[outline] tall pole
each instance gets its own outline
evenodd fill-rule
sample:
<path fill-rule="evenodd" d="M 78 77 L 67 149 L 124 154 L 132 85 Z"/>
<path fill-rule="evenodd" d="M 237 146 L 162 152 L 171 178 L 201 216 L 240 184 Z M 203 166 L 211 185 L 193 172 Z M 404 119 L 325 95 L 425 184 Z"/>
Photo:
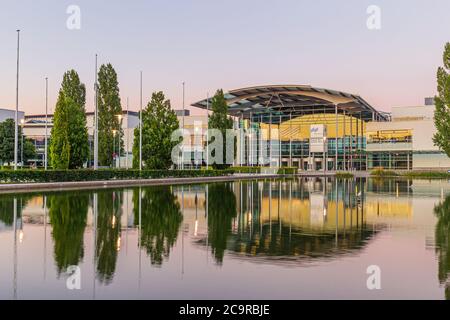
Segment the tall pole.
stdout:
<path fill-rule="evenodd" d="M 142 171 L 142 70 L 140 73 L 140 120 L 139 129 L 140 133 L 139 138 L 139 170 Z"/>
<path fill-rule="evenodd" d="M 207 139 L 206 144 L 206 169 L 208 169 L 209 165 L 209 132 L 208 134 L 209 128 L 209 92 L 207 92 L 207 103 L 206 101 L 207 109 L 207 136 L 206 134 Z"/>
<path fill-rule="evenodd" d="M 23 132 L 24 124 L 25 123 L 21 122 L 21 149 L 20 147 L 21 151 L 21 156 L 20 158 L 22 167 L 23 169 L 24 164 L 23 151 L 24 147 L 23 143 L 24 139 L 23 140 L 24 135 Z"/>
<path fill-rule="evenodd" d="M 46 171 L 48 167 L 48 123 L 48 79 L 46 76 L 45 80 L 46 84 L 46 96 L 45 115 L 45 146 L 44 163 L 44 167 Z"/>
<path fill-rule="evenodd" d="M 112 165 L 113 163 L 113 168 L 117 167 L 116 166 L 115 159 L 116 161 L 115 148 L 115 144 L 116 132 L 117 131 L 113 130 L 113 160 Z"/>
<path fill-rule="evenodd" d="M 97 53 L 95 56 L 95 82 L 94 86 L 95 90 L 95 115 L 94 134 L 94 170 L 98 170 L 98 83 L 98 79 L 97 58 Z"/>
<path fill-rule="evenodd" d="M 184 169 L 184 134 L 185 124 L 184 120 L 185 114 L 185 82 L 182 82 L 182 128 L 183 132 L 182 157 L 182 163 L 181 167 L 183 171 Z"/>
<path fill-rule="evenodd" d="M 126 112 L 127 117 L 126 134 L 126 169 L 128 169 L 128 161 L 129 143 L 129 99 L 127 96 L 127 114 Z"/>
<path fill-rule="evenodd" d="M 339 105 L 335 104 L 335 135 L 336 133 L 335 142 L 335 171 L 338 171 L 338 132 L 338 106 Z"/>
<path fill-rule="evenodd" d="M 17 170 L 18 154 L 18 116 L 19 94 L 19 69 L 20 37 L 20 30 L 17 30 L 17 54 L 16 85 L 16 100 L 15 121 L 15 130 L 14 151 L 14 170 Z"/>

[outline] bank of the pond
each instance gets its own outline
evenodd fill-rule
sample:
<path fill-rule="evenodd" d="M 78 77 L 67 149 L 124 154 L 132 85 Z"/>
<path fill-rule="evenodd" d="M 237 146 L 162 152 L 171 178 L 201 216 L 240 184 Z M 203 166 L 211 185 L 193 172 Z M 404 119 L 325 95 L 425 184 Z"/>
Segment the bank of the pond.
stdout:
<path fill-rule="evenodd" d="M 41 183 L 37 182 L 31 183 L 18 183 L 0 184 L 0 194 L 15 193 L 24 193 L 32 191 L 44 191 L 49 190 L 53 191 L 68 190 L 108 188 L 116 188 L 138 186 L 178 185 L 191 184 L 195 184 L 230 181 L 265 179 L 272 179 L 286 177 L 288 176 L 276 174 L 232 174 L 234 175 L 190 177 L 143 179 L 123 180 L 84 181 L 60 182 L 47 182 Z"/>
<path fill-rule="evenodd" d="M 400 178 L 421 179 L 450 179 L 450 173 L 445 171 L 404 171 L 382 170 L 375 170 L 370 173 L 371 177 L 380 178 Z"/>

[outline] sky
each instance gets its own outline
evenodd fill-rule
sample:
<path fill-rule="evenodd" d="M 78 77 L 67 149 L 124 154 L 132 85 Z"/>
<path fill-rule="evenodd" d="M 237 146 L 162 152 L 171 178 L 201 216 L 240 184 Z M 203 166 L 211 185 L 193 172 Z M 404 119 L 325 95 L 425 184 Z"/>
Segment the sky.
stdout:
<path fill-rule="evenodd" d="M 95 53 L 99 55 L 99 64 L 111 62 L 118 74 L 120 90 L 124 110 L 128 96 L 131 111 L 139 109 L 139 71 L 143 71 L 144 104 L 150 99 L 152 92 L 162 90 L 171 101 L 174 109 L 182 109 L 182 82 L 186 83 L 185 106 L 205 98 L 208 92 L 212 95 L 218 89 L 230 90 L 254 85 L 285 84 L 309 85 L 358 94 L 379 110 L 388 111 L 394 106 L 422 105 L 424 97 L 436 95 L 436 70 L 442 63 L 442 53 L 446 42 L 450 41 L 450 0 L 344 0 L 280 0 L 276 1 L 238 0 L 217 1 L 205 0 L 175 0 L 167 1 L 69 0 L 12 1 L 0 0 L 0 108 L 15 109 L 15 94 L 17 29 L 21 29 L 21 36 L 19 106 L 28 114 L 45 113 L 45 77 L 49 77 L 49 110 L 53 111 L 63 74 L 67 69 L 76 69 L 87 88 L 87 110 L 93 110 L 95 66 Z M 369 15 L 366 10 L 371 4 L 380 7 L 380 30 L 370 30 L 367 26 Z M 71 4 L 80 8 L 80 29 L 69 29 L 66 21 L 72 16 L 66 12 Z M 194 115 L 205 111 L 195 110 Z"/>

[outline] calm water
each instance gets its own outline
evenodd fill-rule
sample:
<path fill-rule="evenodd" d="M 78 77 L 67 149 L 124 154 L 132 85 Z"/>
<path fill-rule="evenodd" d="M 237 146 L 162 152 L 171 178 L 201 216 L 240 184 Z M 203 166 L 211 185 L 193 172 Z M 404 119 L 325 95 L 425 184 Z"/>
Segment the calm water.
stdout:
<path fill-rule="evenodd" d="M 0 299 L 213 299 L 355 299 L 406 298 L 445 299 L 450 297 L 450 183 L 446 181 L 419 181 L 371 180 L 341 181 L 317 179 L 297 179 L 238 182 L 205 185 L 150 187 L 88 191 L 53 192 L 0 196 Z M 367 267 L 377 265 L 381 270 L 381 290 L 367 290 Z M 66 284 L 72 266 L 79 266 L 81 290 L 68 290 Z"/>

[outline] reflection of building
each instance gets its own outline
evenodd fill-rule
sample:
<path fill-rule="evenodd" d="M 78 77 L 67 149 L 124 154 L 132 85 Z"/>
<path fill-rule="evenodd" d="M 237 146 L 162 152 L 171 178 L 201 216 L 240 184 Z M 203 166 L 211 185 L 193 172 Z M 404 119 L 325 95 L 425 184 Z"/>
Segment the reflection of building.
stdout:
<path fill-rule="evenodd" d="M 337 91 L 299 85 L 276 85 L 245 88 L 230 91 L 225 95 L 229 108 L 229 114 L 235 118 L 235 128 L 253 129 L 254 133 L 238 136 L 237 159 L 244 165 L 258 165 L 261 158 L 265 158 L 264 165 L 276 166 L 280 165 L 297 167 L 303 170 L 323 170 L 325 163 L 327 169 L 334 170 L 353 169 L 360 170 L 378 168 L 411 170 L 415 169 L 450 168 L 450 159 L 433 144 L 432 138 L 435 132 L 433 118 L 434 112 L 433 99 L 426 99 L 426 106 L 414 107 L 393 107 L 391 115 L 376 110 L 359 96 Z M 207 101 L 203 100 L 192 105 L 206 110 Z M 316 136 L 317 128 L 324 126 L 326 134 Z"/>

